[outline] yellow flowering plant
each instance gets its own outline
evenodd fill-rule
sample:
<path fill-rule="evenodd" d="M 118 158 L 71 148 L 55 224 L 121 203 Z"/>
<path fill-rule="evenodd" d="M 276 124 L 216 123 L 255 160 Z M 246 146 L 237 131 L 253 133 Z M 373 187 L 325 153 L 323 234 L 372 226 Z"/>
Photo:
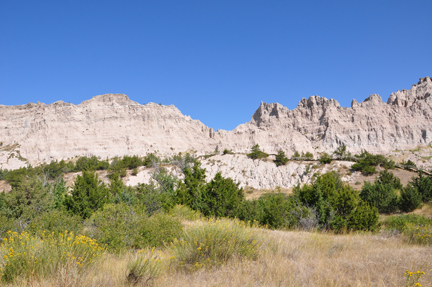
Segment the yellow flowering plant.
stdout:
<path fill-rule="evenodd" d="M 232 257 L 236 256 L 251 259 L 257 259 L 263 241 L 260 233 L 243 222 L 236 219 L 232 220 L 226 219 L 217 219 L 211 218 L 203 220 L 202 224 L 191 227 L 186 231 L 181 239 L 175 239 L 170 249 L 180 267 L 196 269 L 210 265 L 218 265 L 223 264 Z"/>
<path fill-rule="evenodd" d="M 404 276 L 405 274 L 406 280 L 406 285 L 407 287 L 412 286 L 422 286 L 419 282 L 420 279 L 425 273 L 421 271 L 413 272 L 408 271 L 410 270 L 406 270 Z M 411 280 L 412 278 L 412 282 Z"/>
<path fill-rule="evenodd" d="M 0 264 L 1 272 L 0 281 L 13 282 L 16 277 L 45 276 L 51 274 L 62 267 L 71 266 L 81 269 L 92 263 L 103 254 L 105 248 L 92 239 L 82 235 L 76 235 L 71 232 L 66 231 L 58 234 L 42 232 L 42 235 L 38 237 L 33 236 L 26 232 L 19 233 L 9 231 L 0 246 Z"/>

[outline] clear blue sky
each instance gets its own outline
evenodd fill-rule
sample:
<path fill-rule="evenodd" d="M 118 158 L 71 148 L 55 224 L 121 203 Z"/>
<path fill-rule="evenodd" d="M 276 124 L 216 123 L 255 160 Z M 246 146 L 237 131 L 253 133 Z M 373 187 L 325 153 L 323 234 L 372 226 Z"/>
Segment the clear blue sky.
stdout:
<path fill-rule="evenodd" d="M 408 89 L 421 77 L 432 76 L 432 1 L 286 1 L 213 1 L 207 0 L 183 1 L 127 1 L 77 1 L 48 1 L 0 0 L 0 105 L 14 105 L 40 101 L 47 104 L 60 100 L 77 104 L 96 95 L 108 93 L 123 93 L 139 103 L 153 102 L 176 106 L 184 113 L 215 129 L 233 129 L 239 124 L 247 122 L 261 102 L 277 102 L 293 110 L 303 97 L 317 95 L 338 100 L 342 106 L 348 106 L 354 97 L 360 102 L 373 93 L 379 93 L 386 101 L 391 92 L 401 89 Z"/>

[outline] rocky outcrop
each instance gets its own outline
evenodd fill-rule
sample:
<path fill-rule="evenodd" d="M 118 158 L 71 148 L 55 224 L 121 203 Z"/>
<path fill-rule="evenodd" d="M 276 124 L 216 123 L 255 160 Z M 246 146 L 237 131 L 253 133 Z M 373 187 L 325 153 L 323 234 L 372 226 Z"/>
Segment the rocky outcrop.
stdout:
<path fill-rule="evenodd" d="M 322 151 L 332 151 L 342 144 L 346 145 L 350 151 L 355 152 L 365 149 L 374 152 L 387 153 L 395 149 L 408 149 L 421 145 L 429 144 L 432 139 L 432 100 L 430 96 L 432 92 L 432 80 L 427 77 L 422 79 L 408 91 L 404 90 L 391 95 L 387 103 L 384 103 L 379 95 L 373 94 L 360 103 L 353 99 L 351 108 L 342 108 L 336 100 L 313 96 L 308 99 L 303 98 L 296 109 L 290 110 L 278 104 L 270 104 L 262 103 L 253 116 L 251 122 L 241 125 L 231 132 L 220 133 L 221 143 L 237 151 L 243 151 L 258 142 L 267 152 L 274 153 L 280 148 L 291 154 L 295 151 L 308 151 L 315 153 Z"/>
<path fill-rule="evenodd" d="M 57 159 L 66 159 L 84 155 L 95 155 L 102 158 L 135 154 L 142 155 L 156 151 L 162 154 L 172 154 L 193 149 L 199 154 L 227 148 L 237 153 L 247 153 L 253 145 L 258 144 L 268 153 L 276 153 L 280 148 L 290 155 L 297 151 L 309 151 L 315 154 L 322 151 L 332 151 L 342 144 L 346 145 L 352 153 L 365 149 L 374 152 L 386 153 L 396 149 L 407 149 L 432 142 L 432 80 L 427 77 L 422 79 L 409 90 L 404 90 L 393 93 L 386 104 L 379 95 L 371 95 L 360 103 L 354 100 L 349 108 L 341 107 L 336 100 L 313 96 L 307 99 L 303 98 L 295 109 L 291 110 L 277 103 L 268 104 L 262 102 L 248 123 L 240 125 L 232 131 L 221 130 L 216 132 L 199 121 L 184 115 L 174 106 L 164 106 L 152 103 L 141 105 L 131 100 L 124 94 L 110 94 L 97 96 L 78 105 L 67 103 L 61 101 L 47 105 L 39 102 L 20 106 L 0 106 L 0 140 L 3 144 L 0 148 L 0 168 L 17 168 L 21 165 L 42 163 Z"/>

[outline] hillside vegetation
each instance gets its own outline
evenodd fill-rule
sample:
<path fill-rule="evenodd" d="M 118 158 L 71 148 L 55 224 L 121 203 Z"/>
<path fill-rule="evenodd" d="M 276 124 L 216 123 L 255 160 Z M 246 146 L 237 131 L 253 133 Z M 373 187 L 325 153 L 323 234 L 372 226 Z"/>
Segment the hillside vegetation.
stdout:
<path fill-rule="evenodd" d="M 1 175 L 13 187 L 9 193 L 0 193 L 0 283 L 6 286 L 58 286 L 59 282 L 65 286 L 148 286 L 193 286 L 220 285 L 241 286 L 253 284 L 269 286 L 413 286 L 417 283 L 427 287 L 432 281 L 432 220 L 429 213 L 432 196 L 432 176 L 420 173 L 405 186 L 388 170 L 381 171 L 374 183 L 366 183 L 359 192 L 343 182 L 337 173 L 317 174 L 311 184 L 297 185 L 290 195 L 275 192 L 267 193 L 256 199 L 246 201 L 244 190 L 230 178 L 224 178 L 219 172 L 208 181 L 199 161 L 190 155 L 179 155 L 163 160 L 151 154 L 144 158 L 136 156 L 116 158 L 110 162 L 86 157 L 79 158 L 76 163 L 64 161 L 10 171 L 2 171 Z M 130 187 L 124 185 L 122 179 L 127 169 L 134 170 L 140 166 L 153 166 L 154 173 L 149 183 Z M 71 188 L 67 188 L 62 176 L 68 171 L 81 171 Z M 182 170 L 184 177 L 180 180 L 165 169 L 163 163 L 175 165 Z M 110 184 L 103 183 L 94 172 L 107 169 Z M 358 161 L 360 165 L 369 166 L 376 163 Z M 380 159 L 382 164 L 390 164 L 386 159 Z M 421 215 L 416 214 L 420 210 L 427 210 Z"/>

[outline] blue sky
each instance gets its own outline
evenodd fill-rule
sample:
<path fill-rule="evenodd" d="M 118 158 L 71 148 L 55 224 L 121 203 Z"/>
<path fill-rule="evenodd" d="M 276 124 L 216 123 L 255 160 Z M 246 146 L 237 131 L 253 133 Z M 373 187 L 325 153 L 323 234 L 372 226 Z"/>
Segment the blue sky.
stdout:
<path fill-rule="evenodd" d="M 431 23 L 432 1 L 226 1 L 221 0 L 173 1 L 77 1 L 20 1 L 0 0 L 0 105 L 14 105 L 40 101 L 48 104 L 60 100 L 77 104 L 96 95 L 108 93 L 123 93 L 139 103 L 153 102 L 176 106 L 184 113 L 215 129 L 231 129 L 248 121 L 261 102 L 277 102 L 293 110 L 302 98 L 317 95 L 338 100 L 342 106 L 349 106 L 353 98 L 361 101 L 373 93 L 379 93 L 386 101 L 391 92 L 409 88 L 421 77 L 432 76 L 432 40 Z"/>

